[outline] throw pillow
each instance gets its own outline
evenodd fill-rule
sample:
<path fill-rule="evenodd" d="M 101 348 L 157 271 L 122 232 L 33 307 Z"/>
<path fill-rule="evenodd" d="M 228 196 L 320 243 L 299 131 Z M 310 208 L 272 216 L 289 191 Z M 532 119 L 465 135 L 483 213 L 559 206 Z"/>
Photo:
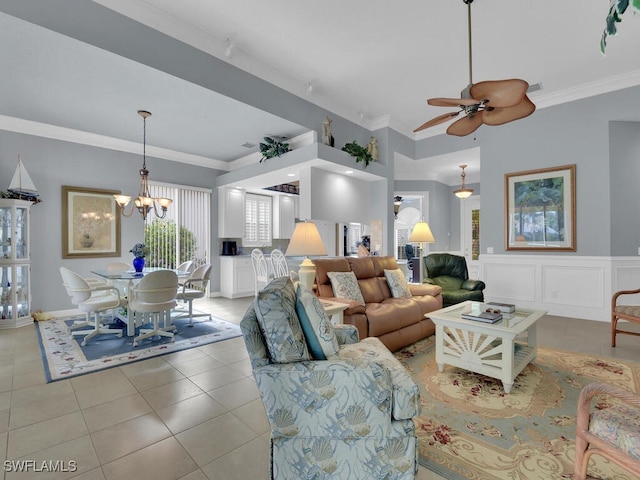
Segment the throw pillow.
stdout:
<path fill-rule="evenodd" d="M 254 309 L 268 349 L 271 360 L 275 363 L 287 363 L 310 360 L 302 329 L 297 315 L 295 306 L 296 300 L 293 285 L 289 277 L 280 277 L 273 280 L 262 290 L 258 294 L 254 302 Z"/>
<path fill-rule="evenodd" d="M 389 270 L 385 269 L 384 272 L 386 280 L 393 298 L 411 298 L 412 296 L 408 283 L 404 274 L 400 269 Z"/>
<path fill-rule="evenodd" d="M 337 355 L 339 348 L 333 326 L 320 301 L 316 295 L 310 290 L 299 283 L 296 292 L 296 310 L 309 349 L 313 358 L 319 360 L 326 360 Z"/>
<path fill-rule="evenodd" d="M 336 298 L 344 298 L 354 300 L 359 302 L 365 304 L 364 299 L 360 290 L 355 274 L 352 272 L 326 272 L 331 282 L 333 293 Z"/>

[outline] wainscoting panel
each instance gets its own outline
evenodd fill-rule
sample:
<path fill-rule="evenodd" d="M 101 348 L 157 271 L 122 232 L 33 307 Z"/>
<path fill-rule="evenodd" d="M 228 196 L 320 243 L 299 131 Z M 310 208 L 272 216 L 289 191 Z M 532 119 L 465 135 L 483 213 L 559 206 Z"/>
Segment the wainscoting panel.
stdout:
<path fill-rule="evenodd" d="M 553 266 L 544 265 L 541 267 L 543 289 L 542 302 L 563 305 L 579 305 L 597 309 L 601 309 L 605 306 L 604 295 L 604 269 L 600 266 L 590 267 L 560 266 Z"/>
<path fill-rule="evenodd" d="M 487 285 L 486 293 L 496 297 L 516 300 L 508 303 L 517 303 L 522 301 L 531 302 L 535 302 L 535 266 L 531 262 L 518 264 L 510 263 L 492 263 L 484 264 L 484 273 L 481 278 Z"/>
<path fill-rule="evenodd" d="M 611 296 L 616 290 L 640 288 L 640 257 L 594 257 L 563 255 L 511 255 L 503 254 L 497 255 L 481 254 L 479 278 L 487 284 L 485 295 L 486 301 L 493 301 L 513 303 L 523 308 L 544 310 L 553 315 L 603 321 L 609 321 Z"/>

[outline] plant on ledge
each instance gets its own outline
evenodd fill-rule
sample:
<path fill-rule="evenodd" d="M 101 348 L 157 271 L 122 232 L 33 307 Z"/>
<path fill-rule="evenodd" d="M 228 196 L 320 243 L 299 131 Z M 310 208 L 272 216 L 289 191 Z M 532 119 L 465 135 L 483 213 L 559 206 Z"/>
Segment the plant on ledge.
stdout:
<path fill-rule="evenodd" d="M 267 159 L 275 157 L 291 151 L 288 143 L 282 143 L 281 141 L 265 135 L 264 139 L 265 143 L 260 142 L 259 146 L 261 154 L 263 155 L 259 163 L 261 163 Z M 281 138 L 284 140 L 284 137 Z"/>
<path fill-rule="evenodd" d="M 354 141 L 353 142 L 345 144 L 345 146 L 341 149 L 346 152 L 350 155 L 356 157 L 356 163 L 362 161 L 365 165 L 365 169 L 373 159 L 366 147 L 361 146 Z"/>

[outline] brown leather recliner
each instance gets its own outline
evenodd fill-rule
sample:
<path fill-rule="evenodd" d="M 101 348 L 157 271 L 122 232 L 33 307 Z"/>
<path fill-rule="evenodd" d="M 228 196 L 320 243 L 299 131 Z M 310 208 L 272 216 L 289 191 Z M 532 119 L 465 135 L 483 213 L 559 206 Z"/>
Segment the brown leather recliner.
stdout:
<path fill-rule="evenodd" d="M 391 256 L 372 256 L 359 258 L 343 257 L 315 260 L 317 294 L 321 297 L 346 303 L 350 306 L 344 311 L 344 323 L 355 325 L 361 338 L 372 336 L 378 337 L 390 351 L 394 351 L 434 334 L 435 329 L 434 324 L 424 315 L 442 307 L 442 289 L 438 286 L 425 284 L 419 285 L 410 284 L 412 298 L 393 298 L 390 291 L 383 271 L 399 269 L 395 258 Z M 359 287 L 365 301 L 364 305 L 353 300 L 335 298 L 330 280 L 327 272 L 354 272 L 358 281 Z"/>

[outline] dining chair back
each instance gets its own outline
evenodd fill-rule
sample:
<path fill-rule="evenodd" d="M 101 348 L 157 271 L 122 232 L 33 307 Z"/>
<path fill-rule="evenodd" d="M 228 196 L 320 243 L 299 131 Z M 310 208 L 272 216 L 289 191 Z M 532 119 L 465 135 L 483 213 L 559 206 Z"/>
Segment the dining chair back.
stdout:
<path fill-rule="evenodd" d="M 280 249 L 275 249 L 271 251 L 270 255 L 272 267 L 274 274 L 274 278 L 285 276 L 289 276 L 289 270 L 287 262 L 284 254 Z"/>
<path fill-rule="evenodd" d="M 171 311 L 176 305 L 176 298 L 178 287 L 178 277 L 174 270 L 158 270 L 146 274 L 137 285 L 133 285 L 129 290 L 129 307 L 133 314 L 150 314 L 153 324 L 152 328 L 140 329 L 140 334 L 134 338 L 133 347 L 137 346 L 139 341 L 156 336 L 170 337 L 171 341 L 175 341 L 173 332 L 178 328 L 171 324 Z M 164 318 L 164 326 L 160 327 L 160 316 Z"/>
<path fill-rule="evenodd" d="M 85 321 L 76 323 L 67 329 L 74 335 L 85 335 L 81 345 L 85 347 L 89 339 L 101 334 L 114 334 L 118 337 L 122 336 L 122 329 L 111 329 L 102 325 L 106 320 L 100 319 L 100 313 L 127 305 L 126 299 L 122 298 L 116 287 L 107 285 L 91 285 L 80 275 L 64 267 L 59 267 L 64 286 L 71 299 L 71 303 L 77 306 L 80 311 L 85 313 Z M 92 330 L 75 331 L 76 327 L 92 326 Z M 92 321 L 90 318 L 92 313 L 94 317 Z"/>
<path fill-rule="evenodd" d="M 194 270 L 195 266 L 194 262 L 190 260 L 188 261 L 182 262 L 181 264 L 177 266 L 176 270 L 180 272 L 190 273 Z"/>
<path fill-rule="evenodd" d="M 267 261 L 262 251 L 256 248 L 252 250 L 251 256 L 252 260 L 252 264 L 254 275 L 254 293 L 257 297 L 260 285 L 265 286 L 269 283 L 269 277 Z"/>
<path fill-rule="evenodd" d="M 133 266 L 123 262 L 111 262 L 107 264 L 105 268 L 107 272 L 112 273 L 120 273 L 125 272 L 131 269 L 132 267 Z"/>
<path fill-rule="evenodd" d="M 206 263 L 196 268 L 189 279 L 187 279 L 177 291 L 176 300 L 188 303 L 188 312 L 174 318 L 190 318 L 189 327 L 193 326 L 193 317 L 208 317 L 211 322 L 212 318 L 211 313 L 193 313 L 193 300 L 204 297 L 210 280 L 210 276 L 212 267 L 210 263 Z"/>

